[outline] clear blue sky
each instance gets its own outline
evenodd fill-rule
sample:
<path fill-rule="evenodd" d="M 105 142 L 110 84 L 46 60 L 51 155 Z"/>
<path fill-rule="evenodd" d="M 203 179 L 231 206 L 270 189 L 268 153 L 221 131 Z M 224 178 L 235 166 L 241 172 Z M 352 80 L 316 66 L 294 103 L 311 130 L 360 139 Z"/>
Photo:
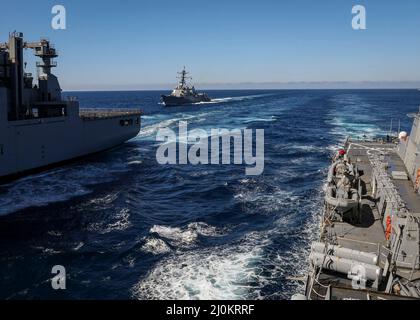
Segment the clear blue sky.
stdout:
<path fill-rule="evenodd" d="M 165 86 L 174 82 L 176 71 L 185 65 L 192 71 L 195 81 L 202 84 L 262 82 L 406 81 L 420 81 L 420 0 L 393 1 L 389 0 L 260 0 L 251 1 L 243 0 L 194 0 L 123 0 L 119 1 L 75 0 L 45 1 L 21 0 L 2 2 L 0 25 L 0 41 L 5 42 L 9 31 L 17 30 L 24 32 L 26 40 L 33 40 L 43 36 L 50 38 L 61 54 L 58 60 L 59 67 L 55 72 L 59 76 L 64 89 L 121 88 L 146 88 L 160 84 Z M 364 4 L 367 10 L 367 31 L 354 31 L 351 27 L 351 8 L 357 4 Z M 64 4 L 67 10 L 67 31 L 52 30 L 50 26 L 52 16 L 51 9 L 54 4 Z"/>

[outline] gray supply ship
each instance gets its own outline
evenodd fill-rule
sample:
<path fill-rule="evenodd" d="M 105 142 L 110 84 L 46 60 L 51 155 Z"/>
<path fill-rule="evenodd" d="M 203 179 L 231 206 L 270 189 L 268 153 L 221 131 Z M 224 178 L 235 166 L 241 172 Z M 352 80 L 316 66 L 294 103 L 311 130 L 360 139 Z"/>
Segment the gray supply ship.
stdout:
<path fill-rule="evenodd" d="M 170 95 L 162 95 L 162 100 L 165 106 L 177 106 L 197 103 L 202 102 L 210 102 L 211 98 L 205 93 L 199 93 L 196 91 L 194 86 L 189 86 L 186 81 L 192 78 L 188 77 L 188 72 L 184 68 L 179 74 L 178 80 L 179 78 L 180 80 L 179 84 L 175 88 Z"/>
<path fill-rule="evenodd" d="M 398 137 L 388 136 L 382 139 L 347 139 L 344 148 L 337 153 L 330 168 L 325 189 L 325 206 L 322 219 L 319 240 L 311 244 L 310 263 L 310 271 L 306 278 L 305 294 L 297 294 L 291 299 L 300 300 L 369 300 L 420 299 L 420 263 L 419 259 L 420 201 L 420 112 L 412 116 L 414 121 L 410 136 L 405 132 L 401 132 Z"/>
<path fill-rule="evenodd" d="M 58 66 L 54 60 L 58 55 L 54 47 L 47 40 L 42 39 L 38 42 L 24 42 L 22 33 L 14 33 L 9 36 L 9 41 L 0 45 L 0 181 L 9 180 L 27 173 L 40 170 L 70 160 L 115 147 L 136 136 L 140 130 L 141 114 L 139 110 L 79 109 L 79 103 L 73 98 L 66 100 L 62 99 L 60 86 L 57 77 L 51 73 L 51 68 Z M 24 71 L 26 64 L 23 59 L 23 53 L 24 49 L 33 49 L 36 57 L 42 60 L 36 64 L 38 71 L 37 84 L 33 85 L 33 75 Z"/>

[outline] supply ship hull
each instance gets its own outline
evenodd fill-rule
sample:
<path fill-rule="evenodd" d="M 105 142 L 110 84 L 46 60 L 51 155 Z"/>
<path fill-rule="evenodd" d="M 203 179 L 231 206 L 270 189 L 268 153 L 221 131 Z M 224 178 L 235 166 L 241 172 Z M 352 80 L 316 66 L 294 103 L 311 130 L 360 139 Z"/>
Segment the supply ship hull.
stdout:
<path fill-rule="evenodd" d="M 5 126 L 0 125 L 0 182 L 6 182 L 25 175 L 55 166 L 68 161 L 115 147 L 135 137 L 140 132 L 141 120 L 140 112 L 132 111 L 101 111 L 95 110 L 94 112 L 81 110 L 80 117 L 66 117 L 48 118 L 41 121 L 33 119 L 13 122 Z"/>

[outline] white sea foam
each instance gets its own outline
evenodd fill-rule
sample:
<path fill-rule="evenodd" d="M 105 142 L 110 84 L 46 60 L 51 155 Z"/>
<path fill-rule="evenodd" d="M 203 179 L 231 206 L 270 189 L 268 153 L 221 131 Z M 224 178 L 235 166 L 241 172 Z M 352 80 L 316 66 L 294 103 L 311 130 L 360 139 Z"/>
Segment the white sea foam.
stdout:
<path fill-rule="evenodd" d="M 329 123 L 334 126 L 331 133 L 342 138 L 349 136 L 362 136 L 364 135 L 369 138 L 372 138 L 376 136 L 386 134 L 383 130 L 376 125 L 371 123 L 376 120 L 376 115 L 365 111 L 371 109 L 371 105 L 366 102 L 359 96 L 355 94 L 348 94 L 346 95 L 341 95 L 332 100 L 334 101 L 338 108 L 330 110 L 330 115 L 331 119 Z"/>
<path fill-rule="evenodd" d="M 111 208 L 114 202 L 118 199 L 119 193 L 120 192 L 114 192 L 107 194 L 107 195 L 96 198 L 90 200 L 89 203 L 94 204 L 96 208 L 96 210 L 102 210 L 106 208 Z"/>
<path fill-rule="evenodd" d="M 252 232 L 244 236 L 243 239 L 234 244 L 208 248 L 174 252 L 160 261 L 150 272 L 133 287 L 132 291 L 135 298 L 142 299 L 172 299 L 193 300 L 198 299 L 223 300 L 258 299 L 267 298 L 260 293 L 267 285 L 278 285 L 279 278 L 287 275 L 292 270 L 298 270 L 297 265 L 305 265 L 306 260 L 302 253 L 292 250 L 281 255 L 275 254 L 270 238 L 274 235 L 272 230 L 267 232 Z M 284 297 L 285 292 L 270 296 L 274 298 Z"/>
<path fill-rule="evenodd" d="M 41 178 L 39 181 L 31 180 L 24 180 L 16 183 L 10 186 L 5 194 L 0 194 L 0 215 L 6 215 L 25 208 L 32 207 L 43 206 L 55 202 L 64 201 L 72 197 L 84 195 L 90 193 L 89 189 L 79 184 L 77 181 Z"/>
<path fill-rule="evenodd" d="M 80 249 L 84 246 L 84 242 L 79 242 L 73 249 L 74 251 L 78 251 Z"/>
<path fill-rule="evenodd" d="M 106 233 L 113 231 L 122 231 L 128 229 L 131 225 L 131 223 L 129 219 L 130 217 L 130 213 L 129 215 L 130 210 L 126 208 L 122 208 L 115 218 L 115 221 L 107 225 L 107 226 L 104 231 Z"/>
<path fill-rule="evenodd" d="M 241 299 L 247 296 L 250 284 L 254 282 L 258 276 L 259 269 L 255 263 L 261 258 L 262 250 L 256 247 L 217 247 L 219 248 L 204 249 L 195 251 L 181 252 L 177 252 L 162 260 L 156 265 L 152 271 L 133 288 L 133 296 L 139 299 L 182 299 L 186 300 L 195 299 Z"/>
<path fill-rule="evenodd" d="M 170 248 L 166 243 L 166 242 L 161 239 L 153 238 L 154 237 L 149 237 L 145 239 L 145 242 L 141 248 L 142 252 L 150 253 L 154 255 L 158 255 L 168 253 L 172 250 Z"/>
<path fill-rule="evenodd" d="M 276 187 L 274 191 L 268 192 L 254 181 L 253 182 L 247 181 L 247 183 L 243 183 L 239 186 L 236 189 L 234 197 L 235 201 L 243 205 L 243 210 L 247 211 L 248 206 L 251 211 L 255 211 L 255 208 L 258 208 L 258 214 L 271 214 L 276 213 L 283 208 L 291 204 L 295 204 L 299 200 L 298 196 L 289 191 L 282 190 L 281 187 Z"/>
<path fill-rule="evenodd" d="M 242 179 L 240 185 L 249 187 L 248 191 L 243 194 L 237 193 L 236 201 L 240 201 L 257 203 L 262 211 L 271 212 L 281 208 L 303 208 L 278 218 L 273 225 L 272 229 L 261 232 L 250 232 L 241 239 L 234 243 L 208 248 L 186 248 L 172 252 L 157 263 L 152 270 L 132 288 L 134 298 L 143 299 L 234 299 L 289 298 L 294 292 L 302 292 L 303 284 L 298 282 L 292 282 L 287 285 L 291 291 L 274 293 L 269 297 L 263 295 L 262 290 L 267 286 L 272 285 L 276 286 L 280 280 L 290 276 L 304 275 L 308 268 L 307 258 L 309 247 L 309 243 L 317 237 L 319 216 L 322 207 L 318 200 L 309 203 L 302 203 L 303 199 L 280 189 L 271 194 L 267 194 L 264 189 L 258 187 L 258 183 L 252 179 Z M 298 214 L 310 214 L 304 227 L 299 227 L 300 233 L 295 236 L 303 240 L 296 244 L 292 243 L 291 247 L 287 251 L 278 252 L 278 246 L 271 240 L 277 237 L 284 237 L 284 232 L 296 228 L 295 221 Z M 177 240 L 185 238 L 185 230 L 198 230 L 204 226 L 204 234 L 212 236 L 223 233 L 208 226 L 199 224 L 191 224 L 186 228 L 155 228 L 162 236 Z M 302 241 L 307 244 L 303 246 Z"/>
<path fill-rule="evenodd" d="M 164 119 L 160 121 L 150 124 L 143 126 L 138 136 L 139 138 L 144 139 L 150 139 L 154 140 L 157 133 L 160 129 L 167 128 L 171 128 L 176 129 L 180 121 L 187 121 L 189 124 L 198 122 L 205 121 L 207 116 L 210 112 L 203 112 L 199 113 L 189 114 L 182 113 L 178 113 L 172 116 L 174 117 L 169 119 Z"/>
<path fill-rule="evenodd" d="M 166 128 L 170 127 L 175 124 L 176 124 L 183 119 L 181 118 L 174 118 L 170 119 L 167 119 L 160 122 L 149 125 L 142 127 L 142 128 L 139 134 L 139 137 L 148 137 L 153 136 L 157 133 L 159 129 Z"/>
<path fill-rule="evenodd" d="M 134 268 L 136 263 L 136 259 L 134 257 L 130 256 L 128 257 L 125 259 L 124 259 L 126 264 L 129 266 L 127 267 Z"/>
<path fill-rule="evenodd" d="M 38 250 L 40 250 L 43 254 L 50 255 L 56 255 L 61 253 L 61 251 L 53 249 L 54 248 L 47 248 L 40 246 L 34 246 L 30 248 L 32 248 Z"/>
<path fill-rule="evenodd" d="M 187 228 L 190 230 L 194 231 L 199 235 L 210 237 L 213 237 L 222 236 L 226 234 L 227 230 L 226 228 L 222 229 L 211 226 L 203 222 L 193 222 L 195 223 L 190 223 Z"/>
<path fill-rule="evenodd" d="M 175 245 L 184 246 L 189 246 L 195 243 L 197 238 L 197 234 L 191 230 L 182 230 L 181 228 L 156 225 L 150 229 L 150 233 L 155 233 L 161 237 L 167 240 Z"/>
<path fill-rule="evenodd" d="M 196 105 L 209 104 L 218 104 L 235 101 L 241 101 L 254 99 L 259 98 L 266 96 L 270 96 L 272 94 L 262 94 L 260 95 L 251 95 L 245 96 L 229 97 L 219 98 L 215 98 L 208 102 L 199 102 L 195 103 Z"/>
<path fill-rule="evenodd" d="M 225 98 L 217 98 L 213 99 L 210 101 L 205 101 L 194 103 L 194 105 L 198 105 L 215 104 L 219 104 L 232 101 L 241 101 L 247 98 L 243 97 L 227 97 Z"/>
<path fill-rule="evenodd" d="M 61 237 L 62 236 L 62 232 L 53 230 L 49 231 L 46 233 L 51 236 L 57 237 Z"/>
<path fill-rule="evenodd" d="M 224 235 L 224 231 L 212 226 L 202 222 L 195 222 L 190 224 L 185 228 L 173 227 L 167 226 L 155 225 L 150 229 L 150 233 L 154 233 L 163 238 L 167 241 L 172 245 L 178 247 L 189 247 L 194 245 L 197 241 L 199 235 L 203 236 L 212 237 L 220 236 Z"/>
<path fill-rule="evenodd" d="M 140 160 L 135 160 L 128 162 L 128 165 L 138 165 L 144 163 Z"/>
<path fill-rule="evenodd" d="M 246 124 L 256 122 L 273 122 L 277 120 L 277 117 L 273 116 L 267 116 L 267 118 L 257 117 L 250 117 L 241 119 L 241 123 L 242 122 Z"/>
<path fill-rule="evenodd" d="M 284 147 L 288 150 L 291 150 L 304 151 L 309 154 L 313 152 L 323 152 L 326 150 L 325 147 L 310 145 L 289 144 L 288 145 Z"/>
<path fill-rule="evenodd" d="M 111 221 L 103 221 L 92 223 L 88 226 L 88 230 L 102 234 L 105 234 L 117 231 L 123 231 L 131 227 L 130 214 L 130 210 L 126 208 L 123 208 L 113 217 Z"/>

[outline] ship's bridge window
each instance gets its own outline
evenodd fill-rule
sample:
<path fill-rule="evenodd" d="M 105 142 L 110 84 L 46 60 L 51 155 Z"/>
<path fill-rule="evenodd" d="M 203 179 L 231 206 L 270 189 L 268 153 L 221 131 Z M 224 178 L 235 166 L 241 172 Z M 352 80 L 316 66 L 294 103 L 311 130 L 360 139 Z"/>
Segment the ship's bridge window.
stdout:
<path fill-rule="evenodd" d="M 32 108 L 32 117 L 37 118 L 44 118 L 59 117 L 63 117 L 67 116 L 67 110 L 66 106 L 60 105 L 49 105 L 45 106 L 39 106 Z"/>

